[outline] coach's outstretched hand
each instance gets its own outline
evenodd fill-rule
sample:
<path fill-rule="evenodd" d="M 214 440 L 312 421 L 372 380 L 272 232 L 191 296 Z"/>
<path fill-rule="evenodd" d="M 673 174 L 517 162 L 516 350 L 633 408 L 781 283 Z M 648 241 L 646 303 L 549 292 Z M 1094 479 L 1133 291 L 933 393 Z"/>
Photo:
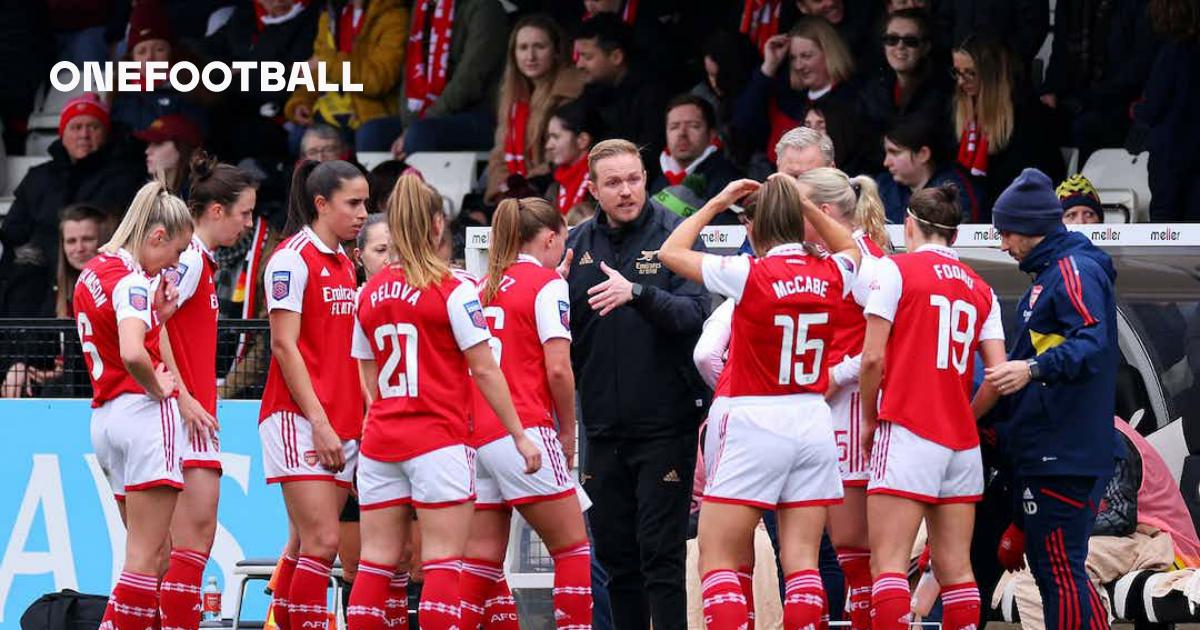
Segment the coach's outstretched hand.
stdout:
<path fill-rule="evenodd" d="M 990 368 L 985 368 L 985 380 L 994 386 L 1003 395 L 1013 394 L 1024 388 L 1031 381 L 1031 371 L 1029 365 L 1026 361 L 1016 360 L 1018 361 L 1007 361 Z"/>

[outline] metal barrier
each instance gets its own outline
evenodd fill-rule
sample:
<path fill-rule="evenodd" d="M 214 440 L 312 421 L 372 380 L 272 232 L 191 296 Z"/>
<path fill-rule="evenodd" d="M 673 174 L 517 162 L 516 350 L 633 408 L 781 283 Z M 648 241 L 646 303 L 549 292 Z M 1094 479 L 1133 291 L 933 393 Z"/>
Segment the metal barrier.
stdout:
<path fill-rule="evenodd" d="M 4 376 L 0 386 L 0 397 L 79 398 L 91 398 L 91 388 L 74 321 L 69 319 L 0 319 L 0 371 Z M 217 369 L 219 398 L 260 400 L 270 357 L 269 326 L 267 320 L 219 320 L 218 327 Z"/>

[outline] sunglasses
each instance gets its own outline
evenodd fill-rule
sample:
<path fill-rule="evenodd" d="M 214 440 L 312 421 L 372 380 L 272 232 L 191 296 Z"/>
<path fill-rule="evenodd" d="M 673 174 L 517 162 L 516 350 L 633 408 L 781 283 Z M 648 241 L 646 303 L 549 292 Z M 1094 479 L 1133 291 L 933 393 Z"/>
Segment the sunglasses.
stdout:
<path fill-rule="evenodd" d="M 887 34 L 882 37 L 883 44 L 888 47 L 895 47 L 901 44 L 908 48 L 916 48 L 924 43 L 924 39 L 917 36 L 904 36 L 893 34 Z"/>

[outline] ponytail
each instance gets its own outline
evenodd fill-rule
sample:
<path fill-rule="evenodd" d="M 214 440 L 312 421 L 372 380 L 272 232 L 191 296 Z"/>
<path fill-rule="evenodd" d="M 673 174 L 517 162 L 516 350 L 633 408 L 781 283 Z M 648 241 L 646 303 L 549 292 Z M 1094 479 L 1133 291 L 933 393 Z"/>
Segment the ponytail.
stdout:
<path fill-rule="evenodd" d="M 873 241 L 886 252 L 892 252 L 891 240 L 885 228 L 886 220 L 886 214 L 885 207 L 879 193 L 877 184 L 871 176 L 859 175 L 850 179 L 851 185 L 855 190 L 857 195 L 853 218 L 853 224 L 860 229 Z"/>
<path fill-rule="evenodd" d="M 437 254 L 438 244 L 433 241 L 433 229 L 436 217 L 442 215 L 442 199 L 439 193 L 414 174 L 406 174 L 399 177 L 388 201 L 387 218 L 392 244 L 397 255 L 397 263 L 404 269 L 407 283 L 417 289 L 422 289 L 442 280 L 451 273 L 449 267 Z"/>
<path fill-rule="evenodd" d="M 305 160 L 298 163 L 292 177 L 284 236 L 289 236 L 312 224 L 317 218 L 315 199 L 318 195 L 329 199 L 342 186 L 343 182 L 361 177 L 365 179 L 365 174 L 360 167 L 342 160 L 319 162 L 311 160 Z"/>
<path fill-rule="evenodd" d="M 135 196 L 123 219 L 108 242 L 99 249 L 102 253 L 115 254 L 119 249 L 126 248 L 136 255 L 136 250 L 145 240 L 154 227 L 160 225 L 165 229 L 168 238 L 173 238 L 192 229 L 192 219 L 184 202 L 178 197 L 170 193 L 165 183 L 157 178 L 142 186 Z"/>
<path fill-rule="evenodd" d="M 561 213 L 545 199 L 532 196 L 520 199 L 506 199 L 500 202 L 494 215 L 489 247 L 487 277 L 482 297 L 485 303 L 493 300 L 498 290 L 505 271 L 516 261 L 520 248 L 539 234 L 544 227 L 557 233 L 566 227 Z"/>

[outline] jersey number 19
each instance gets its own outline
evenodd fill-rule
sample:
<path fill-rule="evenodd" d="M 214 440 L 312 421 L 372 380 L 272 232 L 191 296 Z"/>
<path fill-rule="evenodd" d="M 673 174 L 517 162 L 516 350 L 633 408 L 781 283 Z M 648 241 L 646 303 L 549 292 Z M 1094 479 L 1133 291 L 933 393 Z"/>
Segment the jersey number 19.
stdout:
<path fill-rule="evenodd" d="M 960 376 L 965 373 L 970 353 L 969 348 L 974 338 L 977 315 L 976 306 L 963 300 L 950 301 L 946 296 L 933 294 L 930 297 L 930 305 L 938 309 L 939 318 L 936 365 L 937 369 L 947 369 L 951 364 Z"/>

